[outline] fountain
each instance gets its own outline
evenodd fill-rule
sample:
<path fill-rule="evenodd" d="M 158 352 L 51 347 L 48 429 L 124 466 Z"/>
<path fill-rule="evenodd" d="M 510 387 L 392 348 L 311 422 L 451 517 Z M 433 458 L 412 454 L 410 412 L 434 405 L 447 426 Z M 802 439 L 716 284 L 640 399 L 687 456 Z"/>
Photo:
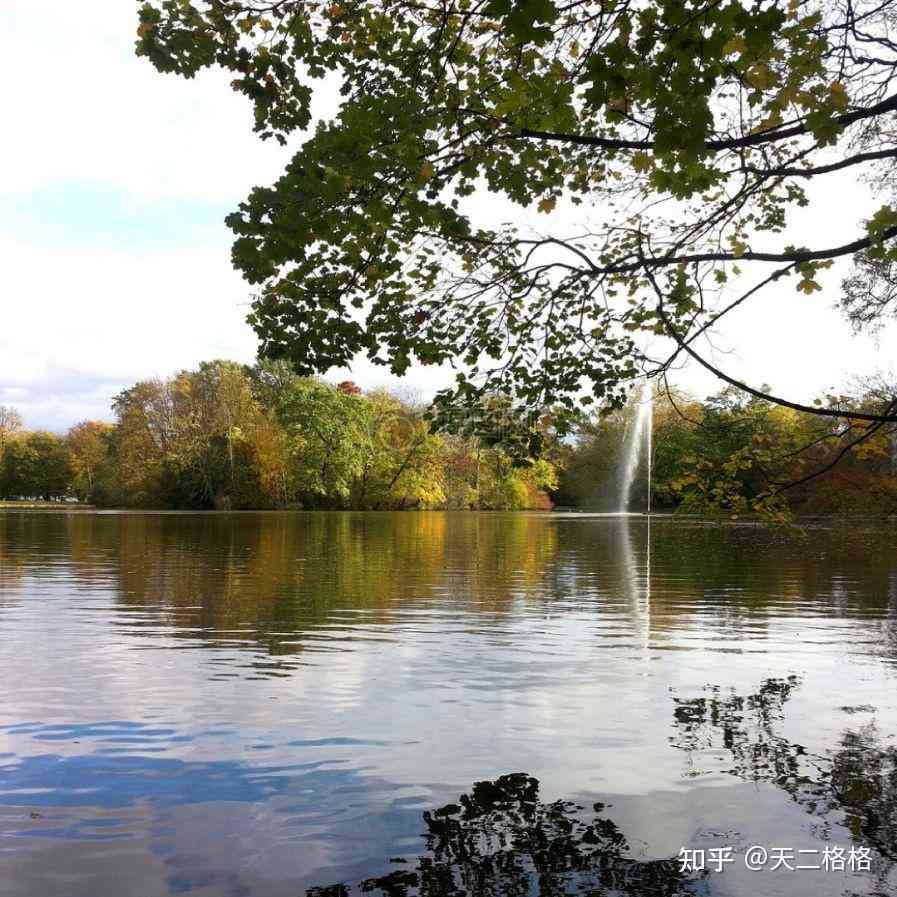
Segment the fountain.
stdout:
<path fill-rule="evenodd" d="M 653 450 L 653 394 L 650 380 L 646 378 L 643 383 L 636 404 L 635 412 L 628 424 L 623 436 L 619 489 L 619 512 L 623 518 L 621 522 L 621 537 L 623 541 L 621 556 L 629 578 L 628 589 L 635 618 L 640 624 L 642 646 L 647 648 L 650 643 L 651 571 L 651 489 Z M 629 517 L 633 515 L 629 508 L 632 490 L 643 453 L 646 461 L 647 475 L 647 524 L 644 568 L 645 578 L 643 591 L 640 587 L 635 557 L 630 537 Z"/>
<path fill-rule="evenodd" d="M 646 378 L 642 386 L 634 418 L 627 427 L 623 439 L 623 461 L 620 474 L 619 513 L 629 513 L 630 497 L 642 452 L 646 450 L 647 470 L 647 514 L 651 513 L 652 440 L 653 420 L 653 398 L 651 382 Z"/>

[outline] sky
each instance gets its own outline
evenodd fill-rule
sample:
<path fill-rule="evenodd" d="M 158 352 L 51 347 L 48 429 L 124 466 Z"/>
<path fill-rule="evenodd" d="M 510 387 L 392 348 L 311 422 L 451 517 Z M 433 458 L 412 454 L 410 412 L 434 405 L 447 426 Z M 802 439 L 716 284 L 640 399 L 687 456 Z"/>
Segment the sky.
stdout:
<path fill-rule="evenodd" d="M 5 0 L 0 59 L 5 83 L 17 87 L 4 93 L 6 130 L 0 156 L 0 404 L 17 408 L 28 426 L 62 431 L 83 418 L 111 419 L 110 401 L 117 392 L 142 378 L 168 375 L 213 357 L 252 362 L 257 340 L 244 319 L 253 295 L 229 264 L 230 234 L 222 221 L 254 186 L 275 180 L 302 138 L 285 148 L 253 136 L 250 106 L 229 88 L 227 75 L 209 71 L 190 81 L 161 75 L 133 54 L 137 3 L 126 0 L 91 0 L 90 4 L 61 4 L 56 0 Z M 842 382 L 850 374 L 897 370 L 894 327 L 875 337 L 854 337 L 834 308 L 844 268 L 834 268 L 822 278 L 823 292 L 805 298 L 789 281 L 737 314 L 705 351 L 731 373 L 803 401 Z M 797 223 L 804 245 L 833 241 L 833 235 L 854 236 L 857 217 L 871 202 L 864 188 L 845 175 Z M 364 387 L 389 385 L 427 396 L 450 380 L 448 370 L 418 367 L 400 383 L 362 360 L 347 370 L 329 372 L 328 380 L 351 378 Z M 701 396 L 723 385 L 693 365 L 675 373 L 675 382 Z M 334 94 L 322 91 L 313 110 L 324 117 L 333 109 Z"/>

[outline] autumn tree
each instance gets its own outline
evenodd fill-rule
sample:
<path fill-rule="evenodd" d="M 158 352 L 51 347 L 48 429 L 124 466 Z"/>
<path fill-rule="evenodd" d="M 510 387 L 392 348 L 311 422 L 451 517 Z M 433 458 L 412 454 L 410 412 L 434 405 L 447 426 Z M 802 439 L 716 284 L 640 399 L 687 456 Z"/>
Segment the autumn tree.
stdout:
<path fill-rule="evenodd" d="M 124 492 L 131 504 L 186 507 L 265 507 L 289 500 L 284 440 L 253 394 L 253 385 L 242 365 L 221 360 L 201 363 L 196 371 L 183 371 L 167 381 L 144 381 L 118 395 L 113 406 L 118 418 L 118 461 Z"/>
<path fill-rule="evenodd" d="M 72 472 L 72 488 L 76 496 L 83 501 L 93 501 L 96 497 L 98 483 L 105 476 L 110 478 L 112 425 L 98 421 L 83 421 L 69 429 L 66 439 L 70 467 Z"/>
<path fill-rule="evenodd" d="M 247 432 L 261 413 L 241 366 L 232 362 L 214 361 L 201 363 L 197 371 L 179 373 L 171 383 L 176 425 L 178 473 L 181 487 L 201 505 L 242 506 L 241 495 L 253 489 L 251 465 L 246 463 Z"/>
<path fill-rule="evenodd" d="M 661 496 L 692 511 L 703 512 L 720 508 L 734 512 L 761 509 L 780 516 L 787 510 L 787 502 L 780 488 L 798 473 L 801 449 L 815 440 L 815 418 L 799 415 L 792 410 L 727 388 L 700 405 L 690 407 L 691 419 L 679 422 L 670 420 L 658 441 L 658 452 L 663 460 L 658 486 Z"/>
<path fill-rule="evenodd" d="M 21 415 L 13 408 L 6 406 L 0 406 L 0 460 L 2 460 L 5 446 L 12 437 L 21 431 L 23 427 L 23 423 Z"/>
<path fill-rule="evenodd" d="M 117 466 L 124 504 L 134 506 L 164 507 L 170 500 L 170 468 L 175 448 L 175 424 L 169 383 L 158 379 L 142 381 L 123 391 L 114 398 L 112 407 L 117 419 Z"/>
<path fill-rule="evenodd" d="M 362 491 L 357 497 L 358 504 L 382 508 L 429 508 L 441 506 L 446 501 L 441 479 L 442 438 L 434 434 L 422 408 L 404 401 L 384 390 L 368 393 L 366 397 L 367 411 L 366 418 L 371 450 L 367 454 L 359 485 Z M 350 390 L 342 382 L 337 388 L 351 395 L 361 393 L 360 389 L 353 383 Z"/>

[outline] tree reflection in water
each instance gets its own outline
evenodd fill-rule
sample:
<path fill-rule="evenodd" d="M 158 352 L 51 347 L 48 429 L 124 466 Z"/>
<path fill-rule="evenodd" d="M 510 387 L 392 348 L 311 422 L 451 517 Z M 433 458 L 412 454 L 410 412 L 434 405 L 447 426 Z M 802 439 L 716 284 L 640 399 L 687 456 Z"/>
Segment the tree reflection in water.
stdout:
<path fill-rule="evenodd" d="M 696 776 L 705 771 L 695 765 L 704 753 L 723 748 L 732 761 L 729 773 L 746 781 L 769 782 L 785 790 L 805 811 L 820 818 L 841 811 L 845 825 L 857 845 L 873 847 L 885 861 L 879 868 L 897 860 L 897 748 L 883 745 L 881 735 L 874 722 L 843 732 L 838 748 L 829 754 L 816 754 L 785 738 L 776 729 L 784 717 L 784 706 L 801 682 L 795 675 L 782 679 L 767 679 L 756 693 L 745 696 L 724 692 L 719 686 L 708 686 L 704 697 L 677 700 L 674 713 L 677 732 L 671 743 L 689 754 L 689 774 Z M 846 711 L 859 710 L 870 711 L 875 708 L 842 708 Z"/>
<path fill-rule="evenodd" d="M 582 817 L 583 807 L 568 801 L 540 803 L 538 779 L 519 773 L 477 783 L 458 802 L 424 814 L 427 852 L 416 860 L 415 869 L 399 869 L 385 876 L 364 880 L 357 891 L 385 897 L 511 897 L 536 894 L 546 897 L 577 894 L 610 897 L 671 897 L 695 893 L 696 877 L 683 874 L 676 858 L 640 861 L 630 857 L 626 838 L 606 813 L 604 804 L 595 804 L 589 821 Z M 343 884 L 309 889 L 306 897 L 345 897 L 357 892 Z"/>
<path fill-rule="evenodd" d="M 641 861 L 632 858 L 626 837 L 606 814 L 607 807 L 599 802 L 587 821 L 582 806 L 566 801 L 540 803 L 538 780 L 525 774 L 513 774 L 478 783 L 456 803 L 425 814 L 427 852 L 417 858 L 414 868 L 402 861 L 403 868 L 352 887 L 342 884 L 310 889 L 306 897 L 347 897 L 354 893 L 401 897 L 503 897 L 582 895 L 589 897 L 671 897 L 702 892 L 707 880 L 681 873 L 677 858 Z M 787 701 L 801 684 L 798 676 L 765 680 L 755 693 L 744 695 L 708 685 L 703 696 L 687 699 L 675 698 L 673 747 L 688 753 L 690 777 L 712 771 L 699 766 L 703 758 L 725 759 L 726 772 L 744 781 L 773 783 L 810 814 L 822 821 L 837 813 L 857 845 L 874 848 L 882 859 L 872 867 L 881 883 L 888 881 L 897 855 L 897 748 L 883 745 L 881 735 L 873 723 L 843 732 L 837 749 L 829 754 L 813 753 L 779 733 Z"/>

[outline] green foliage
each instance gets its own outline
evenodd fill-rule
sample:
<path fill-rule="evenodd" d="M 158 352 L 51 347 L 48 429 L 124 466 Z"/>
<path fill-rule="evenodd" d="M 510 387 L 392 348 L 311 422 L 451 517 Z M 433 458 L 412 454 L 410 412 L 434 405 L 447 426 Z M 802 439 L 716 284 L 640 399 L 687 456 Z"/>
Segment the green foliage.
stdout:
<path fill-rule="evenodd" d="M 268 361 L 251 368 L 218 359 L 165 380 L 143 381 L 123 391 L 115 400 L 116 424 L 81 421 L 64 437 L 10 425 L 0 463 L 0 499 L 55 499 L 72 497 L 101 506 L 222 509 L 267 508 L 549 510 L 553 503 L 617 511 L 622 447 L 638 406 L 635 396 L 621 409 L 605 406 L 590 417 L 581 414 L 575 439 L 560 438 L 552 411 L 527 417 L 505 397 L 492 395 L 454 411 L 423 407 L 381 390 L 365 393 L 349 380 L 336 386 L 295 375 Z M 654 397 L 651 506 L 697 514 L 758 514 L 770 522 L 784 522 L 796 514 L 897 513 L 897 428 L 807 415 L 728 389 L 701 402 L 674 391 Z M 872 407 L 894 391 L 891 383 L 867 379 L 849 394 L 820 397 L 817 401 L 850 412 Z M 631 496 L 633 508 L 647 504 L 647 477 L 643 467 Z M 431 418 L 440 416 L 440 430 L 435 430 Z"/>
<path fill-rule="evenodd" d="M 68 492 L 71 473 L 65 440 L 54 434 L 42 431 L 35 431 L 21 434 L 7 441 L 0 464 L 0 497 L 7 499 L 31 499 L 54 500 L 64 497 Z"/>
<path fill-rule="evenodd" d="M 652 505 L 655 509 L 706 515 L 759 515 L 768 522 L 785 523 L 797 514 L 869 513 L 890 514 L 897 511 L 897 430 L 820 419 L 727 389 L 701 403 L 677 391 L 655 397 L 652 470 Z M 618 484 L 623 436 L 635 408 L 630 407 L 585 421 L 566 458 L 556 498 L 561 503 L 616 511 L 619 503 Z M 879 400 L 867 383 L 861 396 L 828 396 L 817 400 L 846 410 L 862 410 Z M 633 508 L 646 506 L 646 474 L 643 468 L 633 499 Z"/>
<path fill-rule="evenodd" d="M 421 409 L 416 409 L 381 391 L 362 396 L 347 383 L 345 389 L 314 381 L 302 381 L 284 396 L 278 407 L 278 416 L 287 432 L 293 473 L 301 502 L 308 507 L 396 508 L 477 507 L 496 509 L 516 509 L 551 506 L 544 492 L 555 484 L 553 466 L 546 460 L 533 461 L 509 454 L 493 416 L 488 427 L 482 417 L 463 417 L 463 437 L 447 438 L 433 433 Z"/>
<path fill-rule="evenodd" d="M 282 399 L 278 407 L 278 415 L 287 433 L 291 464 L 304 504 L 331 503 L 348 503 L 356 480 L 362 479 L 375 449 L 372 422 L 366 405 L 362 399 L 322 383 L 308 381 L 296 385 Z"/>
<path fill-rule="evenodd" d="M 265 361 L 252 368 L 217 359 L 166 380 L 145 380 L 121 392 L 113 402 L 116 424 L 84 420 L 63 436 L 23 430 L 20 416 L 4 408 L 0 469 L 0 499 L 55 499 L 70 497 L 101 506 L 219 509 L 307 507 L 312 508 L 390 509 L 455 507 L 550 508 L 547 492 L 557 484 L 553 466 L 547 459 L 522 458 L 517 442 L 513 456 L 497 444 L 501 436 L 495 427 L 480 435 L 473 426 L 463 438 L 434 434 L 424 409 L 381 390 L 365 394 L 349 380 L 337 387 L 295 375 L 281 363 Z"/>
<path fill-rule="evenodd" d="M 890 259 L 897 226 L 892 203 L 883 207 L 849 245 L 814 249 L 777 245 L 793 211 L 810 203 L 803 184 L 836 171 L 862 172 L 890 190 L 887 172 L 870 166 L 895 156 L 886 119 L 897 103 L 888 93 L 893 3 L 861 0 L 847 7 L 818 0 L 689 0 L 588 0 L 570 5 L 547 0 L 491 0 L 474 9 L 467 0 L 431 5 L 405 0 L 343 0 L 329 4 L 248 0 L 147 0 L 140 8 L 137 51 L 159 70 L 190 78 L 207 67 L 221 67 L 253 105 L 256 131 L 282 141 L 311 125 L 311 94 L 326 79 L 339 85 L 340 102 L 314 126 L 275 184 L 256 188 L 227 220 L 234 233 L 233 263 L 258 291 L 250 318 L 268 357 L 287 360 L 306 377 L 346 364 L 359 353 L 401 375 L 413 364 L 459 363 L 457 384 L 438 399 L 446 410 L 504 392 L 518 405 L 575 412 L 582 396 L 618 410 L 626 402 L 625 384 L 644 367 L 659 365 L 642 351 L 641 333 L 682 337 L 714 325 L 742 266 L 779 263 L 808 297 L 824 288 L 816 276 L 830 259 L 866 250 L 872 260 Z M 486 191 L 507 214 L 507 225 L 490 226 L 470 196 Z M 584 206 L 583 227 L 558 221 L 555 210 Z M 528 211 L 540 213 L 540 235 L 521 225 Z M 568 428 L 573 416 L 557 413 L 557 429 Z"/>
<path fill-rule="evenodd" d="M 662 494 L 678 498 L 683 509 L 699 512 L 724 510 L 735 513 L 760 512 L 775 518 L 785 513 L 788 508 L 783 498 L 775 494 L 770 481 L 787 482 L 806 433 L 803 421 L 793 413 L 757 399 L 746 400 L 735 391 L 728 389 L 710 399 L 701 410 L 700 424 L 692 429 L 690 440 L 679 436 L 679 441 L 687 446 L 689 453 L 680 457 L 678 475 L 661 483 Z"/>

